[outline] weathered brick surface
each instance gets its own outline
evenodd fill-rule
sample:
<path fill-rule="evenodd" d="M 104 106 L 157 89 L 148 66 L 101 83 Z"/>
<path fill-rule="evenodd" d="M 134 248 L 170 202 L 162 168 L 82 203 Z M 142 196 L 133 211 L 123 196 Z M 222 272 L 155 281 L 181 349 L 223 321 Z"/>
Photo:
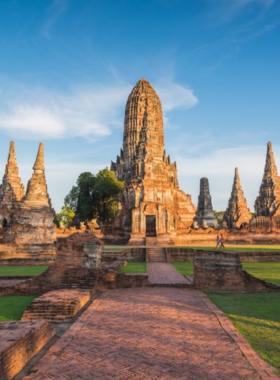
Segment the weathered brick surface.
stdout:
<path fill-rule="evenodd" d="M 230 331 L 223 328 L 215 312 L 206 304 L 202 293 L 185 289 L 163 288 L 146 288 L 118 290 L 107 292 L 94 302 L 68 331 L 52 347 L 33 369 L 34 373 L 25 379 L 138 379 L 156 379 L 239 380 L 276 379 L 271 368 L 249 346 L 245 346 L 246 354 L 242 350 L 242 344 L 238 345 L 230 334 L 238 334 L 234 328 Z"/>
<path fill-rule="evenodd" d="M 28 306 L 21 319 L 24 321 L 37 320 L 58 321 L 63 320 L 74 317 L 77 313 L 90 299 L 91 295 L 91 291 L 74 290 L 62 289 L 60 290 L 52 291 L 45 294 L 33 300 Z"/>
<path fill-rule="evenodd" d="M 242 262 L 280 262 L 280 251 L 276 251 L 268 250 L 269 251 L 243 252 L 239 252 L 233 253 L 234 256 L 238 256 Z M 168 260 L 176 262 L 193 262 L 193 260 L 196 250 L 189 248 L 175 248 L 169 247 L 166 248 L 168 256 Z M 230 252 L 227 253 L 231 254 Z M 208 253 L 211 254 L 211 252 Z"/>
<path fill-rule="evenodd" d="M 247 272 L 242 270 L 242 266 L 238 255 L 222 252 L 207 252 L 199 251 L 195 254 L 194 261 L 194 284 L 197 289 L 213 291 L 271 291 L 280 292 L 280 286 L 269 283 L 254 277 Z"/>
<path fill-rule="evenodd" d="M 0 322 L 0 380 L 11 380 L 16 374 L 20 372 L 25 365 L 38 353 L 41 348 L 45 346 L 48 342 L 55 334 L 53 327 L 47 322 Z"/>

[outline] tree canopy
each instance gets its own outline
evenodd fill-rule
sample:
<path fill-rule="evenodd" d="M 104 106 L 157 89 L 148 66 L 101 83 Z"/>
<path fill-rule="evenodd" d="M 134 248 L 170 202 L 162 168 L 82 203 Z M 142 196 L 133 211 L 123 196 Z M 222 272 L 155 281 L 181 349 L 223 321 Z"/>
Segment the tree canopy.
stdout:
<path fill-rule="evenodd" d="M 60 226 L 61 221 L 65 227 L 69 227 L 70 226 L 75 215 L 75 212 L 68 206 L 63 206 L 60 213 L 56 215 L 54 222 L 59 228 Z"/>
<path fill-rule="evenodd" d="M 65 198 L 65 205 L 74 210 L 76 217 L 82 222 L 87 222 L 95 218 L 99 224 L 108 225 L 118 216 L 118 207 L 117 198 L 121 191 L 124 185 L 124 183 L 116 179 L 114 173 L 107 168 L 103 169 L 104 170 L 99 171 L 97 175 L 87 172 L 82 173 L 78 178 L 76 184 Z"/>

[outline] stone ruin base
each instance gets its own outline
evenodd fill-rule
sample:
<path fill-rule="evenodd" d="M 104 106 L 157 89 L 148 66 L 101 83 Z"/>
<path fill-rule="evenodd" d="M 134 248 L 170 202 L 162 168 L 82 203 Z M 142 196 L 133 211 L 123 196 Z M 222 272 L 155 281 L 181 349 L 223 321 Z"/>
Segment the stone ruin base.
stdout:
<path fill-rule="evenodd" d="M 258 292 L 280 292 L 280 286 L 272 284 L 257 278 L 242 270 L 242 265 L 237 254 L 222 252 L 209 252 L 199 251 L 195 254 L 194 261 L 194 284 L 196 289 L 207 291 L 235 291 L 239 292 L 241 291 Z"/>
<path fill-rule="evenodd" d="M 41 321 L 43 322 L 0 322 L 0 380 L 10 380 L 23 369 L 24 366 L 49 342 L 55 335 L 55 331 L 51 324 Z"/>
<path fill-rule="evenodd" d="M 1 266 L 20 265 L 49 265 L 53 263 L 55 259 L 56 252 L 54 244 L 33 244 L 27 245 L 5 244 L 0 244 L 0 262 Z"/>
<path fill-rule="evenodd" d="M 21 319 L 21 320 L 26 321 L 35 320 L 58 321 L 62 321 L 66 319 L 73 318 L 80 310 L 90 299 L 91 295 L 91 291 L 74 290 L 70 290 L 62 289 L 60 290 L 52 291 L 45 294 L 33 300 L 28 306 Z"/>

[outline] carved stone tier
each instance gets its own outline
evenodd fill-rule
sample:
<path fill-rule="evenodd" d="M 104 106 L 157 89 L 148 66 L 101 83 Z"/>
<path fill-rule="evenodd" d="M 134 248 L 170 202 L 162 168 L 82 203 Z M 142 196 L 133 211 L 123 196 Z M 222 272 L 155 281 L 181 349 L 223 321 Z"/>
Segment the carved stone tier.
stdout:
<path fill-rule="evenodd" d="M 54 212 L 47 192 L 47 188 L 44 170 L 44 146 L 41 142 L 38 152 L 35 164 L 33 168 L 34 172 L 28 184 L 26 196 L 23 199 L 19 204 L 17 209 L 13 216 L 10 224 L 7 228 L 4 235 L 4 243 L 23 244 L 53 244 L 55 237 L 55 233 L 53 221 L 54 217 Z"/>
<path fill-rule="evenodd" d="M 129 96 L 125 110 L 123 148 L 115 163 L 111 162 L 111 169 L 119 180 L 125 181 L 125 185 L 120 198 L 120 215 L 114 226 L 115 230 L 123 230 L 139 241 L 144 242 L 145 237 L 154 237 L 160 234 L 168 234 L 191 225 L 196 210 L 191 200 L 191 196 L 186 194 L 179 188 L 176 163 L 171 163 L 170 157 L 165 155 L 162 109 L 160 99 L 153 88 L 146 79 L 141 79 L 136 85 Z"/>
<path fill-rule="evenodd" d="M 238 170 L 238 168 L 235 168 L 235 173 L 231 196 L 229 200 L 227 209 L 223 217 L 223 223 L 225 223 L 229 229 L 240 228 L 242 224 L 246 223 L 247 225 L 252 217 L 252 216 L 247 204 L 241 185 Z"/>
<path fill-rule="evenodd" d="M 199 227 L 206 228 L 210 227 L 217 228 L 218 224 L 218 222 L 215 216 L 212 205 L 212 201 L 210 193 L 209 182 L 210 181 L 206 178 L 201 178 L 200 183 L 200 193 L 198 197 L 198 205 L 194 220 L 194 224 Z"/>
<path fill-rule="evenodd" d="M 275 163 L 275 159 L 273 154 L 271 141 L 267 145 L 267 150 L 266 161 L 263 178 L 262 182 L 260 187 L 259 194 L 255 202 L 255 216 L 273 216 L 280 215 L 280 207 L 279 209 L 280 201 L 280 179 L 277 172 L 277 168 Z"/>
<path fill-rule="evenodd" d="M 14 212 L 17 206 L 19 201 L 21 201 L 24 196 L 25 192 L 24 187 L 19 176 L 19 171 L 17 165 L 17 161 L 15 151 L 15 145 L 13 141 L 11 141 L 10 146 L 7 164 L 3 178 L 2 184 L 0 187 L 0 228 L 4 227 L 9 223 Z"/>

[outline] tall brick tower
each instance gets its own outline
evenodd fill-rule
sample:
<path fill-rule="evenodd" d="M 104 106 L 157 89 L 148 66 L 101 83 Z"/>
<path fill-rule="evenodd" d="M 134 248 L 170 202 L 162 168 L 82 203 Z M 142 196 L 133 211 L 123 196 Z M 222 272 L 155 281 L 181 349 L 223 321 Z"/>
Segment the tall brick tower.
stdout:
<path fill-rule="evenodd" d="M 146 238 L 155 237 L 159 240 L 175 234 L 180 229 L 184 229 L 192 224 L 196 209 L 191 200 L 191 196 L 186 194 L 180 189 L 178 184 L 176 163 L 171 163 L 170 156 L 166 157 L 164 146 L 164 138 L 162 108 L 160 100 L 154 89 L 147 80 L 141 79 L 136 85 L 129 96 L 125 110 L 123 148 L 115 163 L 111 162 L 111 169 L 119 180 L 125 181 L 125 186 L 122 192 L 120 215 L 115 225 L 127 232 L 131 237 L 131 243 L 144 243 Z"/>

